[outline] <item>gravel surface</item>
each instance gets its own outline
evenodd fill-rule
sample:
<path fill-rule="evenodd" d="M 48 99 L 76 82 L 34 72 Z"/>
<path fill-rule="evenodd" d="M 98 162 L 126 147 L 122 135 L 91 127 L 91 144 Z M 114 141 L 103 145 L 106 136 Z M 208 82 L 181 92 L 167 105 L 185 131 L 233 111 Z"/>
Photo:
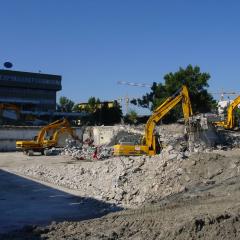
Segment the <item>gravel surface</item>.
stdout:
<path fill-rule="evenodd" d="M 240 177 L 236 176 L 210 186 L 196 187 L 187 191 L 169 196 L 155 203 L 146 205 L 134 210 L 127 210 L 117 213 L 113 213 L 101 218 L 79 222 L 66 222 L 56 223 L 54 222 L 50 225 L 45 227 L 31 226 L 26 227 L 22 230 L 13 232 L 0 236 L 3 239 L 13 240 L 20 239 L 67 239 L 71 240 L 82 239 L 155 239 L 169 240 L 202 239 L 226 239 L 231 240 L 240 238 L 240 207 L 239 203 L 240 191 Z"/>

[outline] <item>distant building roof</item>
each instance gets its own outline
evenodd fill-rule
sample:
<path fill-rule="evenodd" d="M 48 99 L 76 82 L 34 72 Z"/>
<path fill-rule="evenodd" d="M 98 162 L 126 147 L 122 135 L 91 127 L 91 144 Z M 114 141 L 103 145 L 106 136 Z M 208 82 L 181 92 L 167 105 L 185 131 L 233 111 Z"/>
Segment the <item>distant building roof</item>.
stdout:
<path fill-rule="evenodd" d="M 58 91 L 62 89 L 61 84 L 62 77 L 59 75 L 46 74 L 40 73 L 24 72 L 20 71 L 4 70 L 0 70 L 0 86 L 7 86 L 12 87 L 27 88 L 48 89 Z"/>
<path fill-rule="evenodd" d="M 39 78 L 43 78 L 57 80 L 61 80 L 61 76 L 60 75 L 48 74 L 40 73 L 30 72 L 20 71 L 10 70 L 0 69 L 0 74 L 2 74 L 12 76 L 22 76 L 26 77 L 26 76 L 30 77 Z"/>

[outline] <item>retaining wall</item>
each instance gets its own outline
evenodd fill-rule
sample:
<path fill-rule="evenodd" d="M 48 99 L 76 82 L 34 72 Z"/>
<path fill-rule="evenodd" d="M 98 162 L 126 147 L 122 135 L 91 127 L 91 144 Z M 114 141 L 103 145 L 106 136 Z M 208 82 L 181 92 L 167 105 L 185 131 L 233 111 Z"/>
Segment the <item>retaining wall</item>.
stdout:
<path fill-rule="evenodd" d="M 16 151 L 16 141 L 19 140 L 30 140 L 34 138 L 38 133 L 40 131 L 41 127 L 29 126 L 0 126 L 0 150 L 1 152 L 6 151 Z M 83 138 L 83 140 L 87 138 L 91 137 L 94 139 L 94 143 L 97 145 L 105 144 L 109 142 L 113 136 L 115 131 L 115 127 L 107 126 L 96 126 L 92 127 L 80 127 L 74 128 L 76 133 L 80 139 Z"/>

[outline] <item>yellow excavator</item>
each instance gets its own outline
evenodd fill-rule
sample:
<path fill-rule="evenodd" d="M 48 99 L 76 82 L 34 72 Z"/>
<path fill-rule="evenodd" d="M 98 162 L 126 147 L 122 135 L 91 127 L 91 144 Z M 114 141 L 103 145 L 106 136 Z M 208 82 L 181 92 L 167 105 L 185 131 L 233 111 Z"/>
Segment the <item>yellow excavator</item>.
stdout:
<path fill-rule="evenodd" d="M 227 111 L 227 118 L 223 121 L 214 122 L 214 125 L 225 128 L 226 129 L 231 130 L 235 128 L 236 126 L 235 118 L 234 114 L 234 110 L 237 108 L 240 103 L 240 96 L 238 96 L 238 97 L 234 99 L 232 103 L 228 106 Z"/>
<path fill-rule="evenodd" d="M 160 145 L 156 135 L 154 135 L 154 129 L 156 124 L 173 108 L 182 100 L 182 106 L 185 122 L 187 122 L 192 114 L 192 109 L 187 87 L 184 84 L 181 89 L 180 89 L 172 96 L 166 99 L 153 113 L 148 120 L 145 127 L 145 135 L 142 140 L 142 145 L 129 145 L 120 144 L 114 145 L 114 155 L 116 156 L 143 155 L 147 155 L 151 156 L 160 153 Z"/>
<path fill-rule="evenodd" d="M 29 155 L 33 155 L 34 152 L 41 152 L 42 154 L 46 154 L 46 150 L 47 150 L 53 147 L 60 147 L 60 143 L 61 139 L 62 141 L 66 139 L 70 135 L 73 139 L 78 140 L 79 140 L 67 119 L 61 119 L 63 120 L 58 120 L 42 128 L 34 139 L 35 140 L 20 141 L 16 141 L 16 148 L 22 150 L 25 154 Z"/>

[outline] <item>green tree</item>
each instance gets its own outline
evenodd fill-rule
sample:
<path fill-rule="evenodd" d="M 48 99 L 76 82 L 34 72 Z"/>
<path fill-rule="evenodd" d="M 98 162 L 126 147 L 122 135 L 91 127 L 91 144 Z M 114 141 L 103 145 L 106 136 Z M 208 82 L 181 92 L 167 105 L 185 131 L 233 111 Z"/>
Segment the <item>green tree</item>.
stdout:
<path fill-rule="evenodd" d="M 195 113 L 201 113 L 208 112 L 216 108 L 216 103 L 211 94 L 207 90 L 208 86 L 209 88 L 208 82 L 210 78 L 210 74 L 205 72 L 201 73 L 200 67 L 196 66 L 188 65 L 185 69 L 181 68 L 175 73 L 170 72 L 164 76 L 164 84 L 154 82 L 151 88 L 151 92 L 146 94 L 140 99 L 134 99 L 131 103 L 135 104 L 139 104 L 140 106 L 150 108 L 148 109 L 153 110 L 166 100 L 166 98 L 174 94 L 184 83 L 188 88 L 194 114 Z M 178 105 L 167 114 L 165 118 L 165 122 L 171 122 L 175 121 L 182 116 L 182 111 L 180 105 Z"/>
<path fill-rule="evenodd" d="M 81 112 L 81 109 L 79 108 L 79 104 L 74 104 L 73 108 L 72 109 L 73 112 Z"/>
<path fill-rule="evenodd" d="M 108 102 L 105 102 L 101 103 L 101 108 L 98 108 L 96 112 L 94 112 L 93 116 L 93 120 L 94 118 L 96 124 L 112 125 L 112 124 L 119 123 L 121 120 L 122 115 L 122 111 L 120 106 L 117 101 L 114 101 L 113 106 L 109 107 Z"/>
<path fill-rule="evenodd" d="M 63 96 L 61 96 L 59 100 L 59 103 L 57 107 L 58 109 L 58 111 L 65 112 L 72 112 L 74 106 L 74 102 L 68 98 Z"/>
<path fill-rule="evenodd" d="M 122 112 L 121 107 L 116 100 L 115 100 L 111 106 L 109 106 L 109 102 L 100 102 L 100 100 L 95 98 L 96 97 L 90 97 L 88 101 L 88 103 L 84 109 L 85 111 L 89 113 L 90 114 L 82 119 L 84 124 L 93 125 L 103 125 L 101 124 L 107 125 L 111 125 L 120 122 L 122 117 Z"/>
<path fill-rule="evenodd" d="M 125 121 L 131 124 L 136 124 L 137 122 L 138 115 L 137 115 L 136 111 L 132 110 L 131 110 L 126 114 L 125 119 Z"/>
<path fill-rule="evenodd" d="M 100 103 L 100 99 L 99 98 L 91 97 L 90 97 L 88 101 L 87 109 L 86 110 L 91 113 L 95 112 L 98 108 Z"/>

